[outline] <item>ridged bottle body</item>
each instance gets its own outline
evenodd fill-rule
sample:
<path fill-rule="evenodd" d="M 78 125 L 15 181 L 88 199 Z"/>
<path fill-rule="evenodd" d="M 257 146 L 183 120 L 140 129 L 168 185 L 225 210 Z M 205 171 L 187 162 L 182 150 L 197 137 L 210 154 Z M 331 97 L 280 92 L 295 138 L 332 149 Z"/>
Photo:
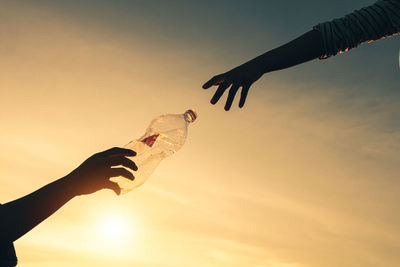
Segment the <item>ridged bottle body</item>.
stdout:
<path fill-rule="evenodd" d="M 138 139 L 130 142 L 123 147 L 133 150 L 137 153 L 135 157 L 130 157 L 130 159 L 134 161 L 138 167 L 137 171 L 133 173 L 135 177 L 134 181 L 121 177 L 113 177 L 111 180 L 118 183 L 121 189 L 121 193 L 126 193 L 143 184 L 151 175 L 162 160 L 176 152 L 184 145 L 187 135 L 188 125 L 196 119 L 197 115 L 193 111 L 189 110 L 182 114 L 172 114 L 162 115 L 152 120 L 144 135 Z"/>

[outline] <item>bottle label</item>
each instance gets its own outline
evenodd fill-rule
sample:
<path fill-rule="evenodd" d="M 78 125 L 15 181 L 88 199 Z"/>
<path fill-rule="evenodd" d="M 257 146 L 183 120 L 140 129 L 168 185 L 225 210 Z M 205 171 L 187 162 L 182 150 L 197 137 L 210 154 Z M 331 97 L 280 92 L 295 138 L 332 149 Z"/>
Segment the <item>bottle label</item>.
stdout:
<path fill-rule="evenodd" d="M 150 147 L 152 147 L 159 135 L 160 134 L 156 134 L 152 135 L 141 140 L 141 142 L 142 142 L 149 146 Z"/>

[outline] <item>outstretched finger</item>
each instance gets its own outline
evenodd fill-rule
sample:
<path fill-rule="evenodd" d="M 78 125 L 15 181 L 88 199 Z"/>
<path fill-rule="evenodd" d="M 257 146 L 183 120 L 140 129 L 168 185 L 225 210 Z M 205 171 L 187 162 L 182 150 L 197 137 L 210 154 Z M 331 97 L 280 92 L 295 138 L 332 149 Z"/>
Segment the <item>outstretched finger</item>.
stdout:
<path fill-rule="evenodd" d="M 225 91 L 231 84 L 232 82 L 230 80 L 226 80 L 221 84 L 220 84 L 214 95 L 211 100 L 211 104 L 216 104 L 219 100 Z"/>
<path fill-rule="evenodd" d="M 238 83 L 234 83 L 230 89 L 229 92 L 225 106 L 224 110 L 225 109 L 227 111 L 230 109 L 235 96 L 240 86 L 240 84 Z"/>
<path fill-rule="evenodd" d="M 121 191 L 121 189 L 118 184 L 109 180 L 106 180 L 104 183 L 103 188 L 111 189 L 112 190 L 118 195 L 120 195 Z"/>
<path fill-rule="evenodd" d="M 247 96 L 249 89 L 251 85 L 252 84 L 247 84 L 243 85 L 241 92 L 241 97 L 239 103 L 239 107 L 242 108 L 244 106 Z"/>
<path fill-rule="evenodd" d="M 109 160 L 110 166 L 116 166 L 120 165 L 135 171 L 139 170 L 138 169 L 137 165 L 131 160 L 123 156 L 118 156 L 120 157 L 114 157 Z"/>
<path fill-rule="evenodd" d="M 102 156 L 109 157 L 130 156 L 135 156 L 136 154 L 136 152 L 132 150 L 124 148 L 114 147 L 112 148 L 107 150 L 100 153 Z"/>
<path fill-rule="evenodd" d="M 218 85 L 222 83 L 226 80 L 226 77 L 222 77 L 224 76 L 221 74 L 219 75 L 217 75 L 213 77 L 202 86 L 204 88 L 202 89 L 207 89 L 212 86 L 214 85 Z"/>
<path fill-rule="evenodd" d="M 134 175 L 130 172 L 124 168 L 110 168 L 109 173 L 109 177 L 116 177 L 121 176 L 130 180 L 134 180 Z"/>

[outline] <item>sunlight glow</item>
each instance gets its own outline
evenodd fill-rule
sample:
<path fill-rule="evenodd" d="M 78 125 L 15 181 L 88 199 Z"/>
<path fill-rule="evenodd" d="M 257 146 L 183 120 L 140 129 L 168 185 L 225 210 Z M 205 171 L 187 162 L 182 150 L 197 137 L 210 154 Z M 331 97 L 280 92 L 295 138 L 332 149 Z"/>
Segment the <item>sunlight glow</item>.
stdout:
<path fill-rule="evenodd" d="M 88 227 L 90 228 L 91 235 L 89 238 L 88 246 L 85 250 L 98 256 L 110 258 L 117 257 L 121 259 L 132 256 L 132 251 L 137 250 L 138 241 L 140 238 L 140 232 L 144 229 L 139 229 L 140 228 L 139 218 L 135 215 L 134 210 L 130 205 L 124 205 L 118 198 L 112 199 L 106 197 L 102 201 L 96 200 L 96 204 L 91 203 L 92 208 L 93 206 L 102 207 L 94 209 L 89 213 L 93 220 L 88 221 Z M 103 193 L 106 195 L 107 191 Z"/>
<path fill-rule="evenodd" d="M 100 237 L 104 240 L 108 242 L 121 242 L 127 239 L 127 237 L 131 234 L 131 230 L 132 226 L 127 224 L 128 223 L 127 219 L 122 216 L 114 214 L 111 214 L 104 218 L 99 222 L 98 229 L 98 233 Z"/>

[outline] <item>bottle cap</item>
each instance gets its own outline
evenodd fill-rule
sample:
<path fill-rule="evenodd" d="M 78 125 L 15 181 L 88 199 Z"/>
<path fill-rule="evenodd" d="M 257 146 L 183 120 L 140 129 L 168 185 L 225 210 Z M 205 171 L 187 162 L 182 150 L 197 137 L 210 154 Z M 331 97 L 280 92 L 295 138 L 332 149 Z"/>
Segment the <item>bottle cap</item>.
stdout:
<path fill-rule="evenodd" d="M 186 111 L 185 110 L 184 117 L 186 122 L 191 123 L 195 121 L 197 117 L 197 116 L 196 112 L 190 109 Z"/>

